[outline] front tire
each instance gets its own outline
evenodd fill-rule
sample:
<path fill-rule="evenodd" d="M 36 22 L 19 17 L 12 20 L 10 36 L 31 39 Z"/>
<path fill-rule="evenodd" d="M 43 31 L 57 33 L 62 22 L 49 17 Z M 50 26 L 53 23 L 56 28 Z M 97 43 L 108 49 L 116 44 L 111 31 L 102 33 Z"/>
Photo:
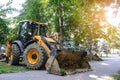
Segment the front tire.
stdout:
<path fill-rule="evenodd" d="M 23 55 L 24 61 L 28 68 L 36 70 L 36 69 L 40 69 L 44 67 L 46 62 L 45 50 L 44 49 L 42 46 L 36 43 L 32 43 L 34 44 L 30 44 L 25 50 Z"/>
<path fill-rule="evenodd" d="M 10 65 L 18 65 L 19 63 L 20 50 L 17 44 L 12 44 L 12 51 L 10 55 L 10 60 L 9 61 Z"/>

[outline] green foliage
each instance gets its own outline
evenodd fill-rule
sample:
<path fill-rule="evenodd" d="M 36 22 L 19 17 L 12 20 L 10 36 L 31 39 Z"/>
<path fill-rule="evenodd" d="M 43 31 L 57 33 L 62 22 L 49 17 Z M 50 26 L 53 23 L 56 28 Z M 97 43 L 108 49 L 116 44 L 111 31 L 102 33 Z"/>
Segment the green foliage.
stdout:
<path fill-rule="evenodd" d="M 48 29 L 51 31 L 55 30 L 52 28 L 54 28 L 54 24 L 52 23 L 55 21 L 53 21 L 55 17 L 54 17 L 52 13 L 53 13 L 53 9 L 52 11 L 51 7 L 48 7 L 48 1 L 50 0 L 26 0 L 26 1 L 23 5 L 23 10 L 21 10 L 21 12 L 17 19 L 18 21 L 18 22 L 22 20 L 31 20 L 44 23 L 48 23 Z"/>
<path fill-rule="evenodd" d="M 5 44 L 7 40 L 12 40 L 12 41 L 16 40 L 17 35 L 16 37 L 17 33 L 17 32 L 18 30 L 17 31 L 18 28 L 19 27 L 13 28 L 11 28 L 7 26 L 11 23 L 10 22 L 9 20 L 0 19 L 0 42 L 1 44 Z"/>
<path fill-rule="evenodd" d="M 70 37 L 70 36 L 66 34 L 69 34 L 69 27 L 67 21 L 68 23 L 68 17 L 72 14 L 70 12 L 70 8 L 72 4 L 73 1 L 71 0 L 66 0 L 68 1 L 64 0 L 50 0 L 49 3 L 48 7 L 50 7 L 50 8 L 53 12 L 52 11 L 53 19 L 52 17 L 53 23 L 55 27 L 56 32 L 60 33 L 59 34 L 59 37 L 61 41 L 64 41 L 62 40 Z"/>
<path fill-rule="evenodd" d="M 0 43 L 5 43 L 6 39 L 6 37 L 8 34 L 9 33 L 9 29 L 7 25 L 9 23 L 7 21 L 0 18 Z"/>
<path fill-rule="evenodd" d="M 49 27 L 48 28 L 50 32 L 57 32 L 61 35 L 64 34 L 64 39 L 69 39 L 71 36 L 71 34 L 75 36 L 74 37 L 73 39 L 76 45 L 80 44 L 84 44 L 89 40 L 91 40 L 91 42 L 98 38 L 103 38 L 112 43 L 111 45 L 115 47 L 115 46 L 119 47 L 117 44 L 119 43 L 119 39 L 118 34 L 116 28 L 112 26 L 109 24 L 102 26 L 99 24 L 102 22 L 106 22 L 105 13 L 104 7 L 110 5 L 115 0 L 26 0 L 26 1 L 23 5 L 23 9 L 17 19 L 19 20 L 17 21 L 28 19 L 28 20 L 32 20 L 40 22 L 47 22 Z M 4 19 L 7 13 L 11 13 L 11 12 L 16 9 L 11 8 L 11 6 L 12 0 L 8 0 L 10 1 L 6 4 L 6 8 L 5 5 L 0 5 L 0 43 L 5 43 L 7 39 L 11 39 L 14 40 L 16 39 L 17 31 L 17 27 L 13 29 L 12 28 L 8 28 L 8 24 L 9 24 L 8 20 L 6 20 Z M 107 31 L 105 32 L 104 30 L 106 29 Z M 118 36 L 115 36 L 116 35 Z"/>
<path fill-rule="evenodd" d="M 9 28 L 9 34 L 7 36 L 7 40 L 15 41 L 17 38 L 18 26 L 14 28 Z"/>
<path fill-rule="evenodd" d="M 115 48 L 120 49 L 120 44 L 119 46 L 120 42 L 120 32 L 119 34 L 120 30 L 114 27 L 112 27 L 108 29 L 109 31 L 108 30 L 109 36 L 107 37 L 110 44 L 111 49 L 112 48 Z"/>
<path fill-rule="evenodd" d="M 113 76 L 114 78 L 114 80 L 120 80 L 120 71 L 115 75 Z"/>
<path fill-rule="evenodd" d="M 66 75 L 65 69 L 62 69 L 61 67 L 60 72 L 62 75 Z"/>
<path fill-rule="evenodd" d="M 10 0 L 6 3 L 8 4 L 0 5 L 0 43 L 5 43 L 7 39 L 7 35 L 9 34 L 9 29 L 8 24 L 9 26 L 9 21 L 10 20 L 6 19 L 6 16 L 9 12 L 9 14 L 13 12 L 11 11 L 16 11 L 14 10 L 16 9 L 12 8 L 11 7 L 12 0 Z"/>
<path fill-rule="evenodd" d="M 26 14 L 25 17 L 26 19 L 38 21 L 40 20 L 40 16 L 39 11 L 40 4 L 39 4 L 38 0 L 33 0 L 35 1 L 31 0 L 30 0 L 26 1 L 26 3 L 25 8 L 24 8 L 26 12 L 24 13 Z M 31 7 L 32 7 L 32 8 L 31 9 Z"/>
<path fill-rule="evenodd" d="M 103 38 L 109 41 L 110 42 L 112 42 L 111 38 L 112 39 L 116 39 L 112 37 L 116 34 L 116 30 L 110 24 L 102 26 L 101 25 L 100 23 L 102 22 L 106 22 L 105 13 L 104 7 L 109 5 L 115 0 L 26 0 L 25 4 L 23 4 L 23 9 L 21 12 L 21 16 L 19 16 L 19 20 L 27 19 L 34 20 L 40 22 L 47 22 L 49 27 L 49 30 L 52 32 L 56 32 L 60 33 L 62 27 L 62 30 L 63 28 L 62 34 L 64 34 L 64 37 L 68 39 L 69 38 L 71 37 L 71 34 L 75 35 L 73 39 L 78 46 L 79 42 L 80 44 L 84 44 L 87 42 L 85 41 L 91 40 L 91 42 L 98 38 Z M 59 22 L 59 21 L 61 18 L 61 26 Z M 106 29 L 107 29 L 107 32 L 103 31 Z"/>
<path fill-rule="evenodd" d="M 74 40 L 78 45 L 79 43 L 82 44 L 86 43 L 86 41 L 91 40 L 91 42 L 96 39 L 99 38 L 103 38 L 107 39 L 108 38 L 104 36 L 108 36 L 109 38 L 110 34 L 105 34 L 104 30 L 105 28 L 103 25 L 102 27 L 100 23 L 102 22 L 106 22 L 105 13 L 104 6 L 102 6 L 100 5 L 104 3 L 104 2 L 97 0 L 84 0 L 78 1 L 80 0 L 75 0 L 71 8 L 71 10 L 70 8 L 72 14 L 68 17 L 69 19 L 68 18 L 68 23 L 70 27 L 70 32 L 76 36 L 74 36 Z M 108 3 L 104 4 L 107 5 L 107 4 Z"/>
<path fill-rule="evenodd" d="M 41 22 L 46 22 L 47 18 L 45 17 L 47 14 L 47 6 L 46 8 L 47 4 L 46 1 L 48 0 L 26 0 L 25 4 L 23 5 L 23 9 L 20 16 L 19 15 L 19 20 L 23 20 L 27 19 L 28 20 L 32 20 L 40 22 L 43 21 Z"/>

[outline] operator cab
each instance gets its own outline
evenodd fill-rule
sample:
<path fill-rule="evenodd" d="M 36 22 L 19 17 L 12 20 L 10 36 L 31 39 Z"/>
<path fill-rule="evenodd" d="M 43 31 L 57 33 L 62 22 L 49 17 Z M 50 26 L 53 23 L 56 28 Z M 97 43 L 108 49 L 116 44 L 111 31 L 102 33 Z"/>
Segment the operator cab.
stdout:
<path fill-rule="evenodd" d="M 25 21 L 21 21 L 19 24 L 18 35 L 18 39 L 25 43 L 32 39 L 33 36 L 38 36 L 36 35 L 40 36 L 38 35 L 45 36 L 46 36 L 46 32 L 47 28 L 45 24 L 32 21 L 27 20 Z"/>

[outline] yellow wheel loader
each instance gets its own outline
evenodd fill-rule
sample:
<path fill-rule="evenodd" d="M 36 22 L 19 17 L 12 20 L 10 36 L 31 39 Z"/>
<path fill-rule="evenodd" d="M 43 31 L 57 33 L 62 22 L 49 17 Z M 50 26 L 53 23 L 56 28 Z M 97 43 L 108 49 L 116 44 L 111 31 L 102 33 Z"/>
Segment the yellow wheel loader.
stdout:
<path fill-rule="evenodd" d="M 21 21 L 19 24 L 18 32 L 17 36 L 18 36 L 17 40 L 10 43 L 11 42 L 8 42 L 6 51 L 6 55 L 8 62 L 12 65 L 18 65 L 20 60 L 23 60 L 27 66 L 28 68 L 33 69 L 40 69 L 45 67 L 45 63 L 46 65 L 46 70 L 51 73 L 55 74 L 61 72 L 61 70 L 64 71 L 64 69 L 68 69 L 66 73 L 67 73 L 72 70 L 73 73 L 74 69 L 79 69 L 81 68 L 87 70 L 85 69 L 90 69 L 90 66 L 86 59 L 85 59 L 87 55 L 86 53 L 78 51 L 74 51 L 64 50 L 60 44 L 55 40 L 46 36 L 47 30 L 47 28 L 45 24 L 32 21 L 28 20 L 24 20 L 26 21 Z M 56 66 L 61 66 L 57 68 Z M 56 61 L 58 64 L 55 63 Z M 58 68 L 57 69 L 57 70 L 54 69 Z M 48 59 L 48 61 L 46 60 Z M 54 61 L 55 59 L 55 62 Z M 46 62 L 47 61 L 47 64 Z M 84 66 L 86 67 L 83 67 Z"/>
<path fill-rule="evenodd" d="M 9 58 L 9 63 L 12 65 L 18 65 L 20 60 L 23 58 L 24 61 L 28 68 L 35 69 L 39 69 L 43 67 L 44 66 L 47 59 L 50 55 L 54 55 L 55 54 L 55 50 L 61 50 L 61 46 L 59 45 L 57 41 L 56 41 L 51 38 L 46 37 L 46 33 L 47 29 L 46 31 L 47 28 L 45 24 L 32 21 L 28 20 L 24 20 L 26 21 L 21 21 L 19 24 L 18 32 L 17 36 L 18 34 L 17 40 L 12 42 L 11 45 L 8 41 L 7 45 L 6 54 L 7 59 L 8 57 L 7 61 Z"/>

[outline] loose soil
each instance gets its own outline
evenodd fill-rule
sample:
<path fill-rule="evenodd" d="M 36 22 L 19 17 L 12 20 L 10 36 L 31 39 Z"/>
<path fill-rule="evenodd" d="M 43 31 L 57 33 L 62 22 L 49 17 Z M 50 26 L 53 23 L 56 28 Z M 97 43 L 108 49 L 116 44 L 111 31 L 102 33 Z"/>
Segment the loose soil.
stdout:
<path fill-rule="evenodd" d="M 91 67 L 88 62 L 86 58 L 87 54 L 86 52 L 82 51 L 75 51 L 66 50 L 59 52 L 56 56 L 56 58 L 58 61 L 60 68 L 67 70 L 81 69 L 86 69 L 84 68 L 89 69 L 91 68 Z"/>

